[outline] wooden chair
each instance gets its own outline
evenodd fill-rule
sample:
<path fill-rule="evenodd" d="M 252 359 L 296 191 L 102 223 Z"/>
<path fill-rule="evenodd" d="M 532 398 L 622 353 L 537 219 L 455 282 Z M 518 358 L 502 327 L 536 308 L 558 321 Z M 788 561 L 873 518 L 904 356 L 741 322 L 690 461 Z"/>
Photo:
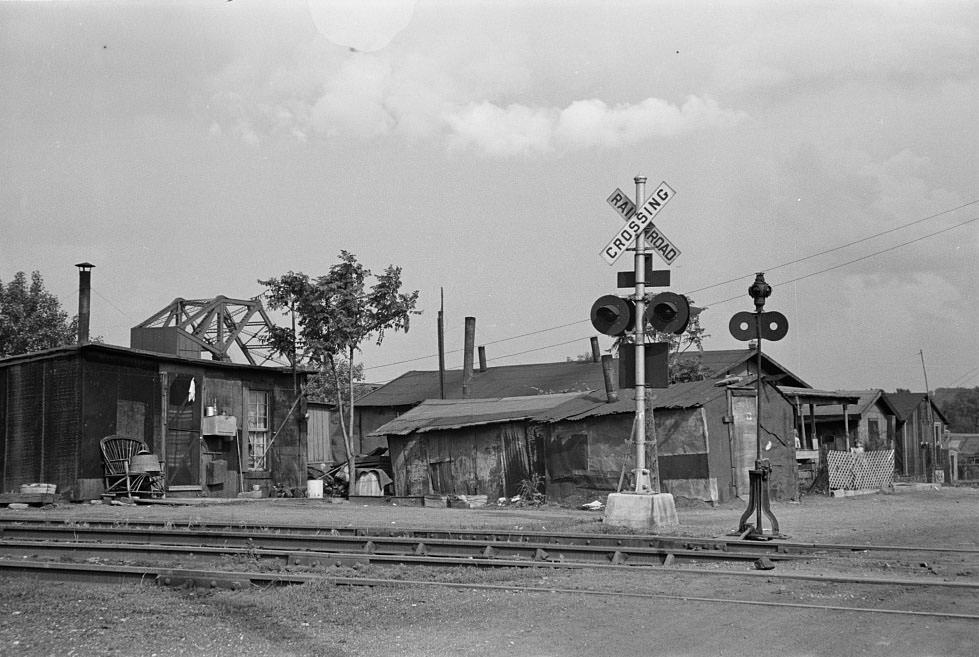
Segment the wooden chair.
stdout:
<path fill-rule="evenodd" d="M 124 494 L 128 497 L 141 496 L 161 497 L 165 496 L 165 481 L 162 464 L 157 456 L 151 454 L 145 442 L 141 440 L 121 435 L 111 435 L 103 438 L 100 442 L 103 462 L 106 494 Z"/>

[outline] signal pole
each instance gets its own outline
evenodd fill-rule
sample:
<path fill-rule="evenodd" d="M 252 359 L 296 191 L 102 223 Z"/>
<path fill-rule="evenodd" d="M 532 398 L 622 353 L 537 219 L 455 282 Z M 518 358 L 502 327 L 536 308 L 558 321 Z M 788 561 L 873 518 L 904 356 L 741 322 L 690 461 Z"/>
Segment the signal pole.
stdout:
<path fill-rule="evenodd" d="M 635 292 L 634 297 L 636 322 L 634 327 L 635 369 L 635 400 L 636 452 L 635 493 L 650 493 L 649 471 L 646 467 L 645 452 L 646 419 L 645 380 L 645 322 L 640 319 L 645 317 L 645 237 L 640 231 L 635 240 Z M 641 175 L 634 178 L 636 192 L 635 197 L 636 207 L 640 207 L 644 201 L 646 177 Z"/>
<path fill-rule="evenodd" d="M 593 326 L 600 332 L 620 339 L 619 360 L 619 379 L 621 388 L 634 387 L 635 490 L 608 494 L 604 523 L 646 530 L 660 526 L 677 525 L 674 497 L 668 493 L 659 493 L 659 475 L 656 460 L 655 438 L 652 444 L 651 467 L 647 467 L 646 436 L 654 437 L 652 393 L 646 391 L 647 387 L 668 388 L 668 343 L 646 343 L 646 324 L 660 331 L 679 334 L 685 330 L 689 316 L 689 302 L 684 296 L 671 293 L 656 294 L 650 301 L 646 297 L 646 288 L 670 286 L 669 270 L 652 270 L 651 256 L 656 253 L 670 266 L 680 252 L 651 221 L 676 193 L 664 180 L 647 199 L 645 192 L 646 176 L 636 175 L 635 180 L 635 204 L 623 190 L 616 188 L 606 201 L 625 222 L 601 251 L 601 255 L 610 266 L 629 250 L 634 252 L 633 271 L 618 272 L 617 287 L 633 289 L 628 297 L 610 294 L 599 297 L 592 306 L 590 315 Z M 650 471 L 655 473 L 651 482 Z"/>

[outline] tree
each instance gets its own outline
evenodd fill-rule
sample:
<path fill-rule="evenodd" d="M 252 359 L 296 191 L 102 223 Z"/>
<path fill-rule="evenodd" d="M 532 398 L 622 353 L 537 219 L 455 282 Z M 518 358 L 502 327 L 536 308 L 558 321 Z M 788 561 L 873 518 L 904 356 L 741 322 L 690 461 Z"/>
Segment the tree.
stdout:
<path fill-rule="evenodd" d="M 692 299 L 688 298 L 690 305 L 690 319 L 684 332 L 680 335 L 659 332 L 647 324 L 645 328 L 645 344 L 653 342 L 665 342 L 669 344 L 669 384 L 703 380 L 707 375 L 707 371 L 702 364 L 703 340 L 709 336 L 700 324 L 700 313 L 707 308 L 695 308 Z M 632 347 L 631 333 L 613 341 L 612 350 L 616 351 L 626 344 Z"/>
<path fill-rule="evenodd" d="M 954 391 L 954 398 L 940 402 L 940 408 L 948 421 L 950 431 L 957 433 L 974 433 L 979 432 L 979 386 L 972 389 L 958 389 Z M 936 394 L 940 393 L 943 389 L 939 389 Z"/>
<path fill-rule="evenodd" d="M 325 371 L 318 371 L 308 379 L 305 389 L 305 395 L 308 400 L 334 404 L 338 394 L 333 378 Z M 377 387 L 364 383 L 364 371 L 363 364 L 356 364 L 352 373 L 348 371 L 351 366 L 346 359 L 338 359 L 339 380 L 346 381 L 352 377 L 353 381 L 353 397 L 355 401 Z"/>
<path fill-rule="evenodd" d="M 22 354 L 76 343 L 78 330 L 77 317 L 70 318 L 62 309 L 59 300 L 45 288 L 42 276 L 38 271 L 33 271 L 29 286 L 25 273 L 21 270 L 6 287 L 0 280 L 0 357 Z"/>
<path fill-rule="evenodd" d="M 366 283 L 373 273 L 361 265 L 353 254 L 342 249 L 339 256 L 339 263 L 331 267 L 328 274 L 313 279 L 301 272 L 289 272 L 283 276 L 257 281 L 267 287 L 266 296 L 269 308 L 275 310 L 290 310 L 296 314 L 298 331 L 274 326 L 270 331 L 269 346 L 279 354 L 291 355 L 327 376 L 333 385 L 322 389 L 335 397 L 330 401 L 338 407 L 349 473 L 348 493 L 353 495 L 356 478 L 355 455 L 353 441 L 354 411 L 356 397 L 355 378 L 358 368 L 354 359 L 364 341 L 372 338 L 379 347 L 387 331 L 409 331 L 410 316 L 420 314 L 415 308 L 419 292 L 402 293 L 401 268 L 389 265 L 369 289 Z"/>

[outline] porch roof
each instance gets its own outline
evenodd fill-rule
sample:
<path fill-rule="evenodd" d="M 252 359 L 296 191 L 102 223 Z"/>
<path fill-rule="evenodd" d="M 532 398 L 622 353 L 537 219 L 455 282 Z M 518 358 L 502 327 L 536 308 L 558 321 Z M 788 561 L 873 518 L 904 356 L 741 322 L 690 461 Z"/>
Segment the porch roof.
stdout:
<path fill-rule="evenodd" d="M 794 401 L 798 399 L 803 406 L 803 414 L 809 416 L 809 404 L 815 407 L 814 411 L 817 418 L 842 417 L 846 405 L 846 415 L 862 415 L 870 408 L 879 401 L 889 410 L 894 413 L 883 394 L 883 391 L 878 389 L 862 390 L 851 390 L 821 391 L 783 387 L 781 392 Z"/>

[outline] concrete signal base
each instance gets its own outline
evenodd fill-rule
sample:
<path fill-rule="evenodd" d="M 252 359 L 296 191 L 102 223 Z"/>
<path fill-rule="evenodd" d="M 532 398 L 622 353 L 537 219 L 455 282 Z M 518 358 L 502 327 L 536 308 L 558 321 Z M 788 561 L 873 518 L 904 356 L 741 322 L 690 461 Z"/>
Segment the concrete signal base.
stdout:
<path fill-rule="evenodd" d="M 670 527 L 678 525 L 678 519 L 673 495 L 668 493 L 613 493 L 608 496 L 603 522 L 605 525 L 619 526 L 637 530 L 650 530 L 663 527 Z"/>

